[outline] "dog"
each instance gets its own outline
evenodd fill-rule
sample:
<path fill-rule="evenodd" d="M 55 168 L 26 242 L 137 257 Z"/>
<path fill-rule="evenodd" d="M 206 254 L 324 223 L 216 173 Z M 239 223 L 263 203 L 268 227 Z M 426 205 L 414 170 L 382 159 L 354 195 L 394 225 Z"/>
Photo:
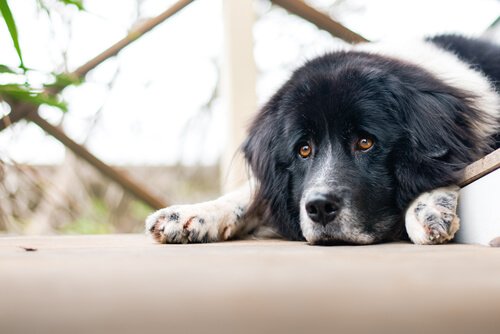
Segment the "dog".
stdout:
<path fill-rule="evenodd" d="M 459 226 L 456 210 L 459 189 L 456 185 L 465 166 L 499 147 L 500 113 L 500 46 L 482 40 L 453 35 L 440 35 L 407 44 L 369 43 L 352 46 L 312 59 L 296 70 L 254 118 L 242 150 L 253 176 L 248 185 L 212 201 L 191 205 L 172 206 L 155 212 L 146 219 L 146 229 L 159 243 L 181 243 L 214 242 L 242 237 L 264 225 L 272 227 L 281 237 L 291 240 L 304 240 L 315 245 L 350 244 L 368 244 L 409 239 L 417 244 L 441 244 L 452 239 Z"/>

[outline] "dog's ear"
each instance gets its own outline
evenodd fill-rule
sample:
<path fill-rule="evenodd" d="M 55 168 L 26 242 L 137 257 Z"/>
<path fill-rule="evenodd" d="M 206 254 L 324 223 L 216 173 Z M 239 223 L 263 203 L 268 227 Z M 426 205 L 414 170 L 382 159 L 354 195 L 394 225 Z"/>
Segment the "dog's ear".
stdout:
<path fill-rule="evenodd" d="M 288 182 L 288 174 L 285 169 L 283 159 L 284 152 L 279 151 L 282 144 L 284 128 L 283 123 L 278 114 L 278 105 L 274 99 L 263 107 L 254 120 L 250 127 L 248 136 L 242 147 L 243 152 L 254 176 L 258 182 L 258 191 L 256 200 L 265 202 L 273 207 L 274 210 L 279 211 L 282 204 L 277 196 L 287 190 Z"/>
<path fill-rule="evenodd" d="M 261 109 L 254 119 L 249 129 L 247 138 L 241 147 L 246 159 L 250 166 L 254 176 L 262 183 L 266 184 L 272 181 L 270 178 L 274 178 L 274 174 L 277 169 L 278 159 L 277 157 L 279 152 L 277 152 L 278 145 L 277 141 L 281 138 L 280 134 L 283 130 L 283 126 L 278 117 L 279 109 L 279 96 L 277 94 Z"/>
<path fill-rule="evenodd" d="M 273 131 L 275 121 L 274 118 L 268 110 L 264 107 L 255 118 L 249 129 L 248 135 L 242 146 L 242 150 L 254 176 L 261 181 L 264 178 L 266 173 L 270 173 L 274 170 L 273 162 L 270 156 L 273 152 L 273 142 L 275 139 L 275 134 Z"/>
<path fill-rule="evenodd" d="M 474 130 L 474 125 L 470 117 L 475 113 L 462 97 L 448 92 L 430 91 L 415 91 L 407 92 L 400 99 L 398 114 L 399 120 L 402 130 L 400 139 L 393 151 L 394 170 L 397 184 L 397 203 L 402 210 L 415 198 L 423 192 L 439 187 L 457 183 L 461 170 L 472 160 L 479 145 L 475 141 L 480 140 Z"/>
<path fill-rule="evenodd" d="M 289 181 L 290 174 L 287 170 L 287 154 L 282 148 L 287 146 L 283 143 L 285 130 L 283 120 L 280 116 L 279 103 L 279 92 L 262 109 L 256 117 L 250 127 L 248 136 L 242 147 L 246 159 L 258 184 L 256 193 L 249 211 L 261 212 L 264 220 L 272 221 L 274 226 L 278 227 L 278 232 L 293 240 L 304 240 L 298 222 L 294 222 L 288 205 Z"/>

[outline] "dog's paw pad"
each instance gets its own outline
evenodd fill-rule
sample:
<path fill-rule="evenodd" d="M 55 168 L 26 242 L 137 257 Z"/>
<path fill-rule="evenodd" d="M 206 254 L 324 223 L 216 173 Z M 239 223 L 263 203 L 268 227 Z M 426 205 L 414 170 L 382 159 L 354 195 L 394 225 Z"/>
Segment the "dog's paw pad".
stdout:
<path fill-rule="evenodd" d="M 432 192 L 423 194 L 411 205 L 406 214 L 406 228 L 409 236 L 412 241 L 417 244 L 439 244 L 444 243 L 452 239 L 459 227 L 459 219 L 455 213 L 457 204 L 458 193 L 453 190 L 439 189 Z"/>

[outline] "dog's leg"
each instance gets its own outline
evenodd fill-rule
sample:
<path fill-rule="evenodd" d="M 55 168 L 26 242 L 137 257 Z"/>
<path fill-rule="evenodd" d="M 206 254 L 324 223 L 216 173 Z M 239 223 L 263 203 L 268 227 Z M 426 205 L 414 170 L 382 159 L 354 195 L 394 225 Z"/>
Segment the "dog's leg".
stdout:
<path fill-rule="evenodd" d="M 444 243 L 452 239 L 459 228 L 459 219 L 456 213 L 459 188 L 455 186 L 440 188 L 422 194 L 412 202 L 406 212 L 405 217 L 406 230 L 411 240 L 416 244 L 439 244 Z"/>
<path fill-rule="evenodd" d="M 155 240 L 161 243 L 189 243 L 212 242 L 221 241 L 245 234 L 257 227 L 259 220 L 246 217 L 247 210 L 251 201 L 253 190 L 250 183 L 237 190 L 212 201 L 189 205 L 177 205 L 158 210 L 147 218 L 145 223 L 147 232 L 151 234 Z"/>

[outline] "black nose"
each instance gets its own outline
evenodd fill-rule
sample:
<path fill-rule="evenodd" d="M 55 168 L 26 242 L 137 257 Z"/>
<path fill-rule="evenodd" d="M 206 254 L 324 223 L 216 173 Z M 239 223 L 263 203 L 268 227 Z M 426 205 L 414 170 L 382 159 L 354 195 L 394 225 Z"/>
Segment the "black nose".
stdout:
<path fill-rule="evenodd" d="M 311 220 L 324 226 L 335 219 L 336 216 L 341 207 L 341 199 L 333 194 L 323 193 L 316 193 L 309 195 L 305 205 L 306 212 Z"/>

